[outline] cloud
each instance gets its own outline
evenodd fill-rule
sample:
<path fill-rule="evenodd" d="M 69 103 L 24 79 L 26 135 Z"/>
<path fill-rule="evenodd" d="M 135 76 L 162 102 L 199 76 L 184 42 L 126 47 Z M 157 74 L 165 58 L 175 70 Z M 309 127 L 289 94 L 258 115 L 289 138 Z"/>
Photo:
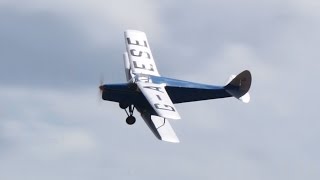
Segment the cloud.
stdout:
<path fill-rule="evenodd" d="M 315 18 L 315 19 L 319 17 L 320 15 L 318 11 L 315 9 L 318 9 L 320 7 L 320 3 L 316 1 L 309 0 L 305 1 L 299 0 L 296 0 L 288 2 L 288 4 L 293 10 L 293 11 L 299 15 L 304 16 L 310 18 Z"/>
<path fill-rule="evenodd" d="M 92 39 L 96 42 L 101 43 L 105 45 L 107 41 L 112 41 L 117 40 L 109 33 L 114 33 L 121 32 L 128 28 L 139 29 L 155 34 L 161 34 L 163 28 L 159 22 L 161 20 L 159 16 L 160 14 L 156 3 L 144 0 L 140 0 L 132 2 L 123 0 L 117 1 L 109 1 L 95 0 L 91 1 L 81 0 L 80 1 L 74 0 L 70 0 L 64 1 L 60 0 L 54 1 L 46 0 L 42 1 L 32 0 L 27 2 L 15 1 L 5 1 L 4 4 L 19 10 L 26 14 L 32 13 L 45 12 L 53 14 L 64 18 L 70 22 L 68 23 L 75 23 L 79 28 L 78 30 L 88 36 L 92 41 Z"/>
<path fill-rule="evenodd" d="M 183 3 L 172 1 L 151 2 L 147 1 L 49 1 L 0 1 L 0 50 L 0 100 L 0 147 L 1 170 L 0 179 L 18 179 L 22 177 L 32 179 L 119 179 L 123 178 L 140 179 L 188 179 L 201 177 L 205 179 L 299 179 L 303 178 L 316 179 L 320 176 L 317 170 L 319 164 L 317 139 L 319 135 L 318 97 L 311 94 L 317 89 L 318 49 L 320 24 L 318 20 L 317 1 L 276 1 L 256 2 L 248 0 L 242 1 L 187 1 Z M 107 102 L 97 103 L 97 87 L 101 71 L 105 78 L 105 83 L 124 82 L 124 73 L 122 69 L 123 31 L 128 28 L 135 28 L 146 31 L 155 58 L 161 74 L 176 78 L 211 84 L 223 85 L 231 74 L 236 74 L 248 68 L 253 75 L 250 104 L 245 105 L 233 98 L 176 105 L 183 120 L 171 122 L 182 142 L 178 146 L 157 141 L 137 113 L 137 124 L 129 127 L 125 123 L 126 114 L 115 103 Z M 158 173 L 160 168 L 166 173 Z"/>
<path fill-rule="evenodd" d="M 18 84 L 22 86 L 36 85 L 54 88 L 68 87 L 73 88 L 77 86 L 97 85 L 102 74 L 106 77 L 105 80 L 110 82 L 124 80 L 122 71 L 111 71 L 112 69 L 122 69 L 122 54 L 125 49 L 123 39 L 123 31 L 128 28 L 144 30 L 153 34 L 153 39 L 161 39 L 164 29 L 159 22 L 160 20 L 156 5 L 147 1 L 136 2 L 110 1 L 74 1 L 30 1 L 26 2 L 14 1 L 7 1 L 2 4 L 1 9 L 1 37 L 4 41 L 0 41 L 2 65 L 0 69 L 3 84 Z M 143 6 L 137 5 L 143 2 Z"/>

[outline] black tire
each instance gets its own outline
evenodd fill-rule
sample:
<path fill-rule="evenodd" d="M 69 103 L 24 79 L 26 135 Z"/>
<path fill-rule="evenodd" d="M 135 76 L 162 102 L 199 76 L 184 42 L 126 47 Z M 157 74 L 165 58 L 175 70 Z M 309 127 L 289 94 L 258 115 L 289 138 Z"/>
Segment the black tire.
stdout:
<path fill-rule="evenodd" d="M 129 125 L 133 125 L 136 121 L 135 117 L 133 116 L 128 116 L 126 119 L 126 123 Z"/>

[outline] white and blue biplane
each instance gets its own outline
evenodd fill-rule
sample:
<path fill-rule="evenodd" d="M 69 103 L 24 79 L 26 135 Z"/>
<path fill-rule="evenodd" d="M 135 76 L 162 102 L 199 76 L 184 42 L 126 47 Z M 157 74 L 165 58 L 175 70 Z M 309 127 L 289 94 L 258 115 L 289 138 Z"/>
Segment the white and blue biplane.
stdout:
<path fill-rule="evenodd" d="M 102 99 L 119 103 L 120 108 L 124 109 L 128 116 L 126 120 L 127 124 L 131 125 L 135 123 L 136 119 L 133 115 L 135 109 L 139 111 L 145 122 L 157 138 L 164 141 L 178 143 L 179 141 L 168 120 L 169 119 L 176 120 L 181 118 L 174 104 L 196 101 L 213 99 L 230 97 L 234 97 L 246 103 L 250 102 L 250 97 L 248 92 L 250 88 L 252 79 L 251 74 L 247 69 L 236 76 L 232 75 L 225 86 L 217 86 L 195 83 L 168 78 L 160 76 L 153 58 L 147 38 L 145 33 L 137 30 L 126 30 L 124 34 L 125 37 L 126 51 L 123 55 L 126 76 L 127 82 L 120 84 L 106 84 L 99 87 L 102 95 Z"/>

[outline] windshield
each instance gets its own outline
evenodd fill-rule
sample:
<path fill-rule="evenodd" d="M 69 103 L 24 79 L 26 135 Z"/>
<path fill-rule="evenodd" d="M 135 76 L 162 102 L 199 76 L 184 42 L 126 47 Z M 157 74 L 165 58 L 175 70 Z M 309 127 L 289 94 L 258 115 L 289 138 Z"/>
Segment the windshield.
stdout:
<path fill-rule="evenodd" d="M 138 74 L 140 75 L 136 75 L 135 78 L 135 82 L 152 82 L 149 76 L 148 75 Z"/>

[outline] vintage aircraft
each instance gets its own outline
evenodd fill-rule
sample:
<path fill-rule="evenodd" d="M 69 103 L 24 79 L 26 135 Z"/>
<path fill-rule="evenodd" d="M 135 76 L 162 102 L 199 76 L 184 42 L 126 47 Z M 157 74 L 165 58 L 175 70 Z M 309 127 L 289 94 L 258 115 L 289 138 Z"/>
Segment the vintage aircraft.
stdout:
<path fill-rule="evenodd" d="M 251 85 L 251 76 L 250 71 L 246 70 L 236 76 L 232 75 L 225 86 L 215 86 L 189 82 L 163 77 L 159 74 L 151 52 L 147 38 L 145 33 L 137 30 L 126 30 L 124 34 L 125 37 L 126 51 L 123 55 L 127 83 L 117 84 L 101 84 L 100 89 L 103 100 L 111 101 L 119 103 L 120 108 L 124 109 L 128 116 L 126 120 L 127 124 L 131 125 L 135 123 L 134 110 L 137 109 L 140 113 L 145 122 L 157 138 L 164 141 L 178 143 L 179 141 L 168 120 L 169 119 L 178 120 L 180 116 L 173 104 L 219 98 L 234 97 L 248 104 L 250 97 L 248 92 Z"/>

